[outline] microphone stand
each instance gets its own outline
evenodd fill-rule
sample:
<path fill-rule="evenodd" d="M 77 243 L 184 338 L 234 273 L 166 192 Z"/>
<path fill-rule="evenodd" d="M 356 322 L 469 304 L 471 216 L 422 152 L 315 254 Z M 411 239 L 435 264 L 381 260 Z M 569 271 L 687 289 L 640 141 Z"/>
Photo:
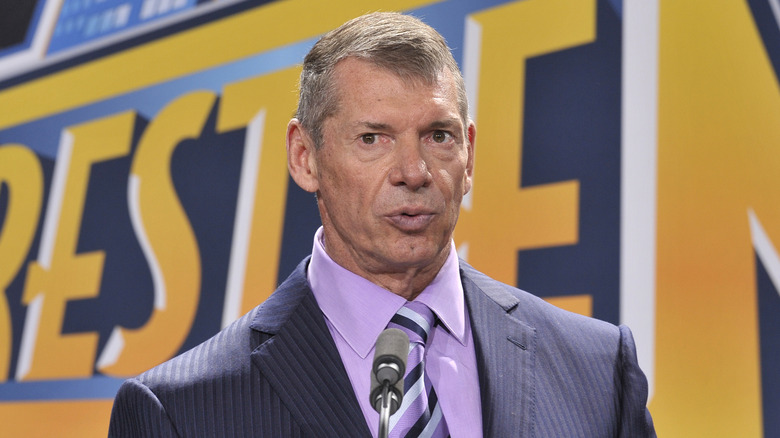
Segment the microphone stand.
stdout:
<path fill-rule="evenodd" d="M 395 395 L 389 391 L 389 383 L 386 379 L 383 384 L 382 392 L 380 401 L 381 405 L 380 410 L 380 416 L 378 438 L 387 438 L 389 431 L 390 406 L 391 402 L 391 398 Z"/>

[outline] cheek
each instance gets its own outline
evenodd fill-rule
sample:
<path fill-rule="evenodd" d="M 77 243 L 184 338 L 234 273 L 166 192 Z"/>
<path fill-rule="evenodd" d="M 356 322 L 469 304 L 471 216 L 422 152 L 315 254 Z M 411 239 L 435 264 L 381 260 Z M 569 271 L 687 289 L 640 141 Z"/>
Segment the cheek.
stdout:
<path fill-rule="evenodd" d="M 366 172 L 348 171 L 344 169 L 340 169 L 337 171 L 331 171 L 323 185 L 322 194 L 327 197 L 330 204 L 334 207 L 339 209 L 341 213 L 353 218 L 362 212 L 369 208 L 375 188 L 375 178 L 372 179 L 370 172 Z"/>
<path fill-rule="evenodd" d="M 327 170 L 323 175 L 320 181 L 318 196 L 320 200 L 324 205 L 332 221 L 342 222 L 348 219 L 350 215 L 349 211 L 352 200 L 351 198 L 352 194 L 348 191 L 349 184 L 339 173 L 335 173 L 331 170 Z"/>
<path fill-rule="evenodd" d="M 350 186 L 349 178 L 352 172 L 343 162 L 336 160 L 329 155 L 325 155 L 319 163 L 320 175 L 320 184 L 322 187 L 322 191 L 338 198 L 339 194 L 343 192 L 345 188 Z"/>
<path fill-rule="evenodd" d="M 437 173 L 437 185 L 439 189 L 445 197 L 451 199 L 460 194 L 462 195 L 462 191 L 460 189 L 463 183 L 463 179 L 456 177 L 459 175 L 451 170 L 443 169 Z"/>
<path fill-rule="evenodd" d="M 458 193 L 461 197 L 470 191 L 472 186 L 472 180 L 465 165 L 464 166 L 457 168 L 453 174 L 451 175 L 455 185 L 456 183 L 459 187 Z"/>

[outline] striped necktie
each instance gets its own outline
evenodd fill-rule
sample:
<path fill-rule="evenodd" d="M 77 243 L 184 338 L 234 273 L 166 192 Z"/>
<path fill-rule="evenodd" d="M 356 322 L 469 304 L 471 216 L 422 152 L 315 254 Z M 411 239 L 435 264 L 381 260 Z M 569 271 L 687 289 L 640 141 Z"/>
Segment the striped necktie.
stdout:
<path fill-rule="evenodd" d="M 434 390 L 425 373 L 424 366 L 425 347 L 428 335 L 434 324 L 434 316 L 431 310 L 424 304 L 412 301 L 407 303 L 394 315 L 387 328 L 397 328 L 406 332 L 410 339 L 410 348 L 404 380 L 404 395 L 401 407 L 390 419 L 389 429 L 391 438 L 404 437 L 446 437 L 450 435 Z"/>

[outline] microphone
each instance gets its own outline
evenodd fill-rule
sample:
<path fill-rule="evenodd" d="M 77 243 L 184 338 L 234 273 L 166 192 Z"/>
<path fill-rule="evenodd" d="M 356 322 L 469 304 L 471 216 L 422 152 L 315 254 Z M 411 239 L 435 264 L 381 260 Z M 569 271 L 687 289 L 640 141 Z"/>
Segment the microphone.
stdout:
<path fill-rule="evenodd" d="M 403 381 L 409 349 L 409 339 L 407 334 L 399 329 L 391 328 L 383 331 L 379 336 L 377 340 L 371 376 L 371 384 L 370 401 L 375 410 L 380 413 L 379 437 L 386 437 L 388 432 L 389 417 L 400 407 L 404 392 Z"/>

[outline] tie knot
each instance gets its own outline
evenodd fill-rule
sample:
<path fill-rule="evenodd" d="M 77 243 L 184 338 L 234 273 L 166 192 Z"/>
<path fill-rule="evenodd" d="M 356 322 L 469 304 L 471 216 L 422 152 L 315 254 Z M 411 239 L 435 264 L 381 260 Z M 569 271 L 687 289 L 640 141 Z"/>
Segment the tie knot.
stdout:
<path fill-rule="evenodd" d="M 406 332 L 410 339 L 410 342 L 416 342 L 425 345 L 431 328 L 433 327 L 435 318 L 433 312 L 425 304 L 413 301 L 409 301 L 393 316 L 388 327 L 393 327 L 398 328 Z"/>

